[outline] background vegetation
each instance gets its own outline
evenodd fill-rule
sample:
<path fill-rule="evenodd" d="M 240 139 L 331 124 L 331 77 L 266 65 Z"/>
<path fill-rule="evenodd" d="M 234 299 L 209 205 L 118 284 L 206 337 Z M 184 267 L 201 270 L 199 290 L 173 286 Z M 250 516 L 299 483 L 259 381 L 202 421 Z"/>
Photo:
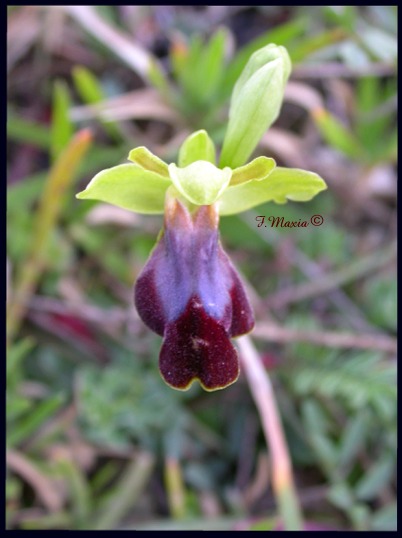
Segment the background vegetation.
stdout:
<path fill-rule="evenodd" d="M 306 523 L 310 528 L 396 530 L 396 284 L 395 269 L 396 141 L 396 6 L 342 7 L 115 6 L 42 7 L 8 7 L 8 241 L 7 472 L 7 527 L 25 529 L 269 529 L 281 527 L 270 481 L 269 458 L 258 415 L 244 377 L 223 392 L 206 393 L 196 386 L 184 394 L 170 389 L 161 381 L 157 366 L 160 340 L 143 326 L 132 304 L 133 284 L 145 262 L 161 225 L 161 217 L 142 217 L 101 203 L 77 201 L 74 197 L 100 169 L 124 162 L 131 148 L 144 144 L 166 161 L 174 161 L 180 142 L 195 129 L 206 128 L 219 145 L 233 84 L 252 51 L 269 42 L 286 45 L 294 66 L 280 117 L 261 142 L 259 154 L 274 157 L 279 165 L 304 168 L 321 174 L 330 188 L 308 204 L 268 205 L 221 221 L 222 242 L 247 280 L 258 323 L 253 338 L 272 377 L 294 467 L 296 485 Z M 290 220 L 308 219 L 316 213 L 325 217 L 323 226 L 295 229 L 257 228 L 255 215 L 278 215 Z"/>

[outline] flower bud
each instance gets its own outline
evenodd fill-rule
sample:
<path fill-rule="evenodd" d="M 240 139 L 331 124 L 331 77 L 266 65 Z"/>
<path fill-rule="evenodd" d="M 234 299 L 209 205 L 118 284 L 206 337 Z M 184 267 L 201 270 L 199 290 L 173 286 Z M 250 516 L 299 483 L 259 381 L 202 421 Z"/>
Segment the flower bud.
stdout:
<path fill-rule="evenodd" d="M 220 167 L 229 166 L 233 168 L 243 165 L 254 150 L 265 131 L 278 117 L 284 94 L 285 86 L 291 70 L 291 64 L 289 56 L 284 47 L 271 44 L 258 50 L 251 56 L 233 90 L 229 113 L 229 121 L 221 154 Z"/>

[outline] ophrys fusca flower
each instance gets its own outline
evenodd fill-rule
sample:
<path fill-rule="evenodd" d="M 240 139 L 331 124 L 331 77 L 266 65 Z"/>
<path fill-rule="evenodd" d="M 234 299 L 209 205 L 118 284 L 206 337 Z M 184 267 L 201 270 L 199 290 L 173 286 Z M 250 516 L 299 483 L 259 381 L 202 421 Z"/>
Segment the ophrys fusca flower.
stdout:
<path fill-rule="evenodd" d="M 278 116 L 291 66 L 288 54 L 282 46 L 268 45 L 252 54 L 234 87 L 230 105 L 229 118 L 218 167 L 214 143 L 204 130 L 197 131 L 186 139 L 179 150 L 178 165 L 165 163 L 144 147 L 134 148 L 129 155 L 130 164 L 123 164 L 99 172 L 78 197 L 105 201 L 132 211 L 148 214 L 164 214 L 164 223 L 156 245 L 135 285 L 135 303 L 139 314 L 144 323 L 163 338 L 159 361 L 160 371 L 165 381 L 174 388 L 187 389 L 196 378 L 206 390 L 220 389 L 233 383 L 239 375 L 238 356 L 230 339 L 250 331 L 254 323 L 252 311 L 239 275 L 220 244 L 218 227 L 219 217 L 241 212 L 266 202 L 307 201 L 326 188 L 325 182 L 315 173 L 302 170 L 277 167 L 273 158 L 261 156 L 244 165 L 256 147 L 262 135 Z"/>

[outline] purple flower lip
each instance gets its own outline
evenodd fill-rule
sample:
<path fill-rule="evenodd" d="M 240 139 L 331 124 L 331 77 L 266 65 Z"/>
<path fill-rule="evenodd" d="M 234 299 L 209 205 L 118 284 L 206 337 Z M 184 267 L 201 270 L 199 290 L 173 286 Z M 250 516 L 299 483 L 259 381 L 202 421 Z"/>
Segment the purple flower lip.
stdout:
<path fill-rule="evenodd" d="M 239 374 L 239 365 L 236 351 L 229 339 L 251 331 L 254 325 L 253 314 L 239 276 L 220 245 L 218 227 L 219 216 L 214 206 L 200 206 L 193 215 L 175 198 L 168 198 L 166 205 L 164 229 L 147 263 L 136 282 L 135 291 L 135 304 L 141 318 L 148 327 L 164 338 L 159 361 L 160 372 L 166 383 L 179 390 L 187 390 L 194 380 L 198 379 L 204 389 L 210 391 L 223 388 L 235 382 Z"/>
<path fill-rule="evenodd" d="M 167 325 L 160 355 L 160 370 L 163 377 L 168 384 L 176 388 L 183 390 L 190 386 L 194 379 L 198 379 L 206 390 L 212 390 L 226 386 L 236 381 L 239 374 L 238 360 L 236 351 L 232 345 L 223 326 L 206 313 L 197 296 L 193 296 L 188 303 L 185 311 L 177 320 Z"/>

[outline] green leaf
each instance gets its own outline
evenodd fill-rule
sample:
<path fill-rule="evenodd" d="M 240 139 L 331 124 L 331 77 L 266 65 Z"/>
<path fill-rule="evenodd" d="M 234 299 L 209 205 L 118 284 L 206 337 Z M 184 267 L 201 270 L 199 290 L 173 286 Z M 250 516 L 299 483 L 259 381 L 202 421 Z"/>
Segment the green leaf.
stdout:
<path fill-rule="evenodd" d="M 397 399 L 396 374 L 396 365 L 392 363 L 384 363 L 380 354 L 369 352 L 354 353 L 343 360 L 336 353 L 323 355 L 317 362 L 317 348 L 307 344 L 302 348 L 300 343 L 297 347 L 298 354 L 303 357 L 303 367 L 297 368 L 293 377 L 294 386 L 297 393 L 304 395 L 312 392 L 326 398 L 336 398 L 345 402 L 348 407 L 354 409 L 362 409 L 371 405 L 384 422 L 390 423 L 395 417 Z"/>
<path fill-rule="evenodd" d="M 74 526 L 79 529 L 87 528 L 92 508 L 93 497 L 91 498 L 90 488 L 83 472 L 75 462 L 66 457 L 58 459 L 57 466 L 59 471 L 63 476 L 68 486 L 70 498 L 72 515 L 74 519 Z"/>
<path fill-rule="evenodd" d="M 16 114 L 8 110 L 7 115 L 7 136 L 9 140 L 27 144 L 31 144 L 41 149 L 48 150 L 50 143 L 50 134 L 48 128 L 37 122 L 20 117 Z"/>
<path fill-rule="evenodd" d="M 398 45 L 396 36 L 389 33 L 381 29 L 367 25 L 359 30 L 359 37 L 367 48 L 376 59 L 385 63 L 395 63 L 397 58 L 397 49 Z"/>
<path fill-rule="evenodd" d="M 396 471 L 396 464 L 393 457 L 388 457 L 379 461 L 371 467 L 367 474 L 364 475 L 357 485 L 355 490 L 357 497 L 361 500 L 369 500 L 375 498 L 381 491 L 390 482 Z"/>
<path fill-rule="evenodd" d="M 195 102 L 199 96 L 199 89 L 198 81 L 194 75 L 194 70 L 201 63 L 203 43 L 200 34 L 192 36 L 189 48 L 185 47 L 177 47 L 174 56 L 174 66 L 178 80 L 184 91 L 185 100 L 193 101 Z"/>
<path fill-rule="evenodd" d="M 59 393 L 51 396 L 37 404 L 37 405 L 26 414 L 24 418 L 19 420 L 18 425 L 14 425 L 7 434 L 7 443 L 9 447 L 13 447 L 25 440 L 32 434 L 49 418 L 59 409 L 64 402 L 64 395 Z"/>
<path fill-rule="evenodd" d="M 33 340 L 28 337 L 13 344 L 10 349 L 6 363 L 6 371 L 7 385 L 10 390 L 13 381 L 18 379 L 19 375 L 19 371 L 21 367 L 22 362 L 28 353 L 32 348 L 34 344 Z"/>
<path fill-rule="evenodd" d="M 229 120 L 221 155 L 220 166 L 229 166 L 233 168 L 243 165 L 254 150 L 263 134 L 278 116 L 283 98 L 285 86 L 291 70 L 291 64 L 289 56 L 285 48 L 271 44 L 254 53 L 251 57 L 238 80 L 233 90 L 229 114 Z"/>
<path fill-rule="evenodd" d="M 198 205 L 209 205 L 215 202 L 229 184 L 232 172 L 230 168 L 219 169 L 209 162 L 205 161 L 197 161 L 184 168 L 179 168 L 173 163 L 169 165 L 169 170 L 172 181 L 177 190 L 188 200 L 192 203 Z"/>
<path fill-rule="evenodd" d="M 256 521 L 250 524 L 250 526 L 249 530 L 254 531 L 272 531 L 276 530 L 275 527 L 277 525 L 277 521 L 276 518 L 262 518 L 264 519 L 259 519 Z"/>
<path fill-rule="evenodd" d="M 325 183 L 321 177 L 315 173 L 298 169 L 292 169 L 277 167 L 266 178 L 260 181 L 252 181 L 228 188 L 223 194 L 219 201 L 221 215 L 228 215 L 242 212 L 259 205 L 268 201 L 274 201 L 277 203 L 286 203 L 287 199 L 295 201 L 307 201 L 311 199 L 321 191 L 327 188 Z"/>
<path fill-rule="evenodd" d="M 70 140 L 73 134 L 73 126 L 69 118 L 70 98 L 67 86 L 64 82 L 59 80 L 55 82 L 53 93 L 52 118 L 51 137 L 51 153 L 52 159 L 54 162 L 61 153 Z"/>
<path fill-rule="evenodd" d="M 197 74 L 198 90 L 202 101 L 207 101 L 210 96 L 214 93 L 224 73 L 223 64 L 224 61 L 225 45 L 228 35 L 226 30 L 222 28 L 211 37 L 209 42 L 204 49 L 200 63 L 197 67 Z"/>
<path fill-rule="evenodd" d="M 185 71 L 187 64 L 189 51 L 187 45 L 180 39 L 175 39 L 169 51 L 169 58 L 172 69 L 175 78 L 182 86 L 183 79 L 183 75 Z"/>
<path fill-rule="evenodd" d="M 353 491 L 347 482 L 339 482 L 332 485 L 329 489 L 327 496 L 330 501 L 337 507 L 347 511 L 353 505 L 355 501 Z"/>
<path fill-rule="evenodd" d="M 323 14 L 326 19 L 333 24 L 341 26 L 349 32 L 353 32 L 358 16 L 358 12 L 356 6 L 324 6 L 323 10 Z"/>
<path fill-rule="evenodd" d="M 253 180 L 260 181 L 266 178 L 273 170 L 276 166 L 274 159 L 262 156 L 255 159 L 246 165 L 238 168 L 234 169 L 232 173 L 232 177 L 230 182 L 230 186 L 233 186 L 246 183 Z"/>
<path fill-rule="evenodd" d="M 63 529 L 69 529 L 73 528 L 74 523 L 72 522 L 71 511 L 63 511 L 61 510 L 54 513 L 51 513 L 47 515 L 36 515 L 36 513 L 32 513 L 32 515 L 28 515 L 21 524 L 21 530 L 45 530 L 54 529 L 58 530 Z"/>
<path fill-rule="evenodd" d="M 128 464 L 125 468 L 115 487 L 108 498 L 96 520 L 94 527 L 95 530 L 103 530 L 114 529 L 119 526 L 118 524 L 131 510 L 141 496 L 149 481 L 154 467 L 154 458 L 149 452 L 139 452 Z"/>
<path fill-rule="evenodd" d="M 168 166 L 165 162 L 155 155 L 145 147 L 141 146 L 134 149 L 129 152 L 128 159 L 130 160 L 143 169 L 157 174 L 164 177 L 169 178 Z"/>
<path fill-rule="evenodd" d="M 370 521 L 371 511 L 367 505 L 363 503 L 355 503 L 348 507 L 347 511 L 350 519 L 352 523 L 353 528 L 358 531 L 362 531 L 369 530 L 370 526 Z"/>
<path fill-rule="evenodd" d="M 164 211 L 164 201 L 166 190 L 171 184 L 170 180 L 154 172 L 148 171 L 134 164 L 124 164 L 101 171 L 93 178 L 85 190 L 75 196 L 79 199 L 90 199 L 104 201 L 131 211 L 147 214 L 162 214 Z"/>
<path fill-rule="evenodd" d="M 72 73 L 75 85 L 77 90 L 84 102 L 91 104 L 96 103 L 104 99 L 104 94 L 100 85 L 96 77 L 92 74 L 90 70 L 82 66 L 77 66 L 73 68 Z"/>
<path fill-rule="evenodd" d="M 368 421 L 367 415 L 363 412 L 354 416 L 350 419 L 343 432 L 340 446 L 340 450 L 338 464 L 338 469 L 342 472 L 346 466 L 350 465 L 366 441 Z"/>
<path fill-rule="evenodd" d="M 319 51 L 326 47 L 328 47 L 340 41 L 345 39 L 346 35 L 345 31 L 341 28 L 333 28 L 335 29 L 324 30 L 323 32 L 307 37 L 306 35 L 297 45 L 297 47 L 293 47 L 291 51 L 291 58 L 292 62 L 299 64 L 303 62 L 306 58 L 315 52 Z"/>
<path fill-rule="evenodd" d="M 25 397 L 14 394 L 12 395 L 7 395 L 6 408 L 6 415 L 7 425 L 11 424 L 10 430 L 15 429 L 13 422 L 17 420 L 22 415 L 23 415 L 32 409 L 32 401 Z"/>
<path fill-rule="evenodd" d="M 367 282 L 365 286 L 366 294 L 366 299 L 365 303 L 367 307 L 366 311 L 369 317 L 379 326 L 397 332 L 397 280 L 392 276 L 386 277 L 378 277 Z"/>
<path fill-rule="evenodd" d="M 387 161 L 392 159 L 390 150 L 395 140 L 396 142 L 395 116 L 397 99 L 396 94 L 395 80 L 389 80 L 388 84 L 384 84 L 384 80 L 373 76 L 371 77 L 364 77 L 359 80 L 356 88 L 357 94 L 356 131 L 356 135 L 369 156 L 371 162 Z"/>
<path fill-rule="evenodd" d="M 317 433 L 311 432 L 309 437 L 309 441 L 318 458 L 328 474 L 335 467 L 338 456 L 337 452 L 337 448 L 335 442 L 331 440 L 331 438 Z"/>
<path fill-rule="evenodd" d="M 387 505 L 376 511 L 372 517 L 372 530 L 393 530 L 397 531 L 397 503 L 393 502 L 392 504 Z"/>
<path fill-rule="evenodd" d="M 101 84 L 93 73 L 88 69 L 82 66 L 77 66 L 73 68 L 73 77 L 76 88 L 82 100 L 86 103 L 91 104 L 95 104 L 105 100 L 106 97 Z M 100 120 L 106 132 L 111 136 L 120 140 L 121 136 L 118 125 L 114 122 L 104 120 Z"/>
<path fill-rule="evenodd" d="M 192 36 L 189 48 L 179 40 L 174 43 L 170 55 L 171 63 L 176 77 L 181 87 L 181 99 L 178 105 L 182 110 L 191 115 L 202 109 L 204 110 L 208 102 L 212 102 L 212 108 L 216 103 L 215 97 L 221 85 L 224 73 L 225 49 L 228 34 L 226 29 L 222 28 L 215 32 L 207 43 L 202 40 L 200 35 Z"/>
<path fill-rule="evenodd" d="M 361 144 L 352 131 L 342 124 L 338 119 L 322 108 L 319 108 L 313 112 L 313 118 L 317 127 L 325 141 L 333 147 L 352 159 L 361 158 L 363 151 Z"/>
<path fill-rule="evenodd" d="M 193 133 L 188 137 L 186 139 L 181 146 L 179 151 L 178 162 L 180 167 L 183 168 L 196 161 L 206 161 L 215 164 L 215 147 L 213 142 L 205 130 L 200 130 Z"/>
<path fill-rule="evenodd" d="M 167 77 L 155 59 L 151 57 L 148 72 L 149 81 L 150 81 L 156 89 L 162 93 L 166 93 L 170 92 Z"/>

